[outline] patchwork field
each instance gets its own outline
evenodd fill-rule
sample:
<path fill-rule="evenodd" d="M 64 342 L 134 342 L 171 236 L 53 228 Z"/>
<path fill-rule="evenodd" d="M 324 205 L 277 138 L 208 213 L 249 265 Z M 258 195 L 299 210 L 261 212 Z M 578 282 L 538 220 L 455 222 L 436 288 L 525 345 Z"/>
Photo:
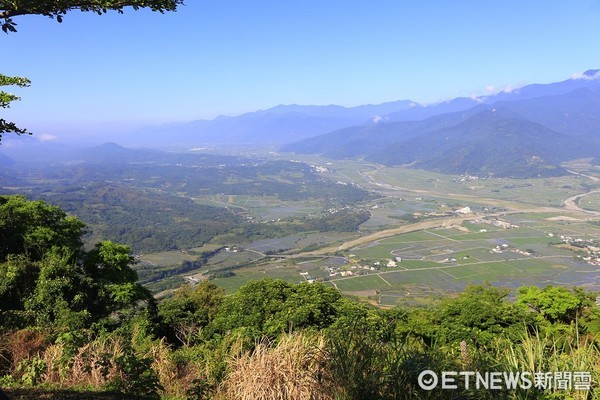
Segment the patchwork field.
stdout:
<path fill-rule="evenodd" d="M 600 216 L 563 206 L 565 200 L 584 193 L 591 193 L 575 201 L 575 206 L 590 210 L 600 210 L 600 193 L 592 193 L 600 188 L 600 172 L 586 164 L 570 166 L 574 175 L 549 179 L 504 179 L 446 175 L 398 167 L 390 168 L 358 161 L 325 160 L 318 157 L 299 156 L 299 160 L 323 167 L 322 175 L 332 181 L 353 184 L 377 193 L 378 197 L 358 206 L 368 210 L 371 216 L 356 233 L 316 232 L 236 243 L 219 243 L 239 251 L 222 251 L 210 258 L 203 266 L 183 275 L 199 280 L 210 277 L 229 294 L 250 280 L 267 277 L 282 279 L 290 282 L 321 281 L 336 287 L 347 294 L 367 298 L 372 302 L 387 306 L 398 304 L 426 305 L 438 297 L 461 291 L 466 285 L 487 282 L 497 285 L 515 288 L 524 285 L 576 285 L 600 291 L 600 268 L 585 253 L 583 244 L 600 245 Z M 309 201 L 283 201 L 274 196 L 208 195 L 194 198 L 199 203 L 238 208 L 263 223 L 281 218 L 311 215 L 319 210 L 319 204 Z M 144 260 L 160 265 L 176 264 L 194 259 L 190 254 L 172 252 L 144 255 Z M 466 209 L 465 215 L 456 211 Z"/>

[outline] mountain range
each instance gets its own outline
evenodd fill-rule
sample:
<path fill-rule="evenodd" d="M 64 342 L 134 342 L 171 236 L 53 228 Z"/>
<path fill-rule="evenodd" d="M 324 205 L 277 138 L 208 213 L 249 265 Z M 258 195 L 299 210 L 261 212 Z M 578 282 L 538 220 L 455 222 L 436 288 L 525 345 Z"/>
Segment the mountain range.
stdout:
<path fill-rule="evenodd" d="M 286 152 L 323 155 L 332 158 L 356 158 L 389 165 L 402 165 L 447 173 L 464 173 L 505 177 L 555 176 L 569 173 L 560 163 L 577 158 L 590 158 L 594 164 L 600 164 L 600 70 L 589 70 L 579 76 L 556 83 L 531 85 L 486 96 L 470 98 L 462 97 L 430 105 L 422 105 L 407 99 L 375 105 L 348 107 L 337 106 L 283 105 L 238 116 L 221 116 L 212 120 L 199 120 L 186 123 L 157 126 L 118 136 L 103 135 L 104 140 L 135 147 L 172 148 L 204 148 L 214 145 L 271 146 Z M 112 144 L 86 151 L 52 143 L 32 143 L 0 152 L 0 166 L 31 159 L 41 162 L 101 162 L 122 160 L 129 162 L 173 162 L 173 155 L 143 149 L 134 154 Z M 183 163 L 198 161 L 198 154 L 178 154 Z"/>
<path fill-rule="evenodd" d="M 600 74 L 598 70 L 590 70 L 577 79 L 544 85 L 531 85 L 509 93 L 504 92 L 474 100 L 460 98 L 436 105 L 427 111 L 421 106 L 393 113 L 383 118 L 387 121 L 346 128 L 285 145 L 282 150 L 295 153 L 318 154 L 333 158 L 362 158 L 387 165 L 403 165 L 447 173 L 465 173 L 506 177 L 526 177 L 563 175 L 569 173 L 559 165 L 565 161 L 580 158 L 593 158 L 595 163 L 600 162 Z"/>
<path fill-rule="evenodd" d="M 326 133 L 346 127 L 368 123 L 382 116 L 409 109 L 417 105 L 408 99 L 376 105 L 364 105 L 350 108 L 335 105 L 317 106 L 291 105 L 280 105 L 269 109 L 243 114 L 239 116 L 220 116 L 212 120 L 199 120 L 186 123 L 165 125 L 148 128 L 134 132 L 127 138 L 114 138 L 121 143 L 137 143 L 141 141 L 155 145 L 186 146 L 211 145 L 246 145 L 280 145 Z"/>

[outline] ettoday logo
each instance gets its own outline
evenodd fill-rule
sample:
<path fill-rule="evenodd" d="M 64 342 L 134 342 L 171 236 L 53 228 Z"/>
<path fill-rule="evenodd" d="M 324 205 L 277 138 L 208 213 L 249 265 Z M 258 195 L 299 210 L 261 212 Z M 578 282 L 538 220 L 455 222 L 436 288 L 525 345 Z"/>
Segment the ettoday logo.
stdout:
<path fill-rule="evenodd" d="M 460 389 L 458 388 L 481 390 L 504 390 L 529 389 L 546 390 L 550 389 L 561 390 L 589 390 L 591 386 L 591 372 L 570 372 L 566 371 L 554 372 L 539 372 L 533 373 L 525 371 L 521 372 L 497 372 L 455 371 L 444 371 L 439 374 L 431 370 L 425 370 L 418 375 L 418 383 L 421 388 L 428 391 L 438 388 L 445 390 Z"/>

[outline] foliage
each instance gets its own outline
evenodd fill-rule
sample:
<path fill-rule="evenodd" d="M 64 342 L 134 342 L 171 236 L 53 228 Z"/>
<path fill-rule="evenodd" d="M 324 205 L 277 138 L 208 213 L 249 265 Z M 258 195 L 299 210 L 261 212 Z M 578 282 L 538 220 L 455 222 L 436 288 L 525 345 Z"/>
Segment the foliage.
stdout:
<path fill-rule="evenodd" d="M 33 0 L 17 1 L 2 0 L 0 3 L 0 20 L 3 20 L 0 24 L 4 32 L 16 32 L 16 24 L 12 18 L 16 16 L 31 14 L 35 14 L 47 16 L 51 18 L 55 18 L 58 22 L 62 22 L 63 16 L 68 12 L 72 10 L 78 9 L 82 11 L 90 11 L 100 15 L 114 9 L 122 14 L 124 7 L 132 7 L 136 10 L 143 8 L 148 8 L 154 11 L 162 12 L 169 11 L 175 11 L 179 5 L 183 4 L 183 0 L 90 0 L 86 1 L 82 0 Z"/>
<path fill-rule="evenodd" d="M 485 285 L 470 285 L 455 299 L 447 299 L 442 302 L 436 313 L 435 318 L 437 327 L 431 332 L 439 340 L 446 342 L 458 342 L 466 340 L 479 345 L 489 345 L 494 337 L 502 333 L 510 335 L 516 329 L 530 323 L 530 318 L 521 308 L 510 303 L 506 299 L 509 293 L 507 289 L 497 288 L 487 284 Z"/>
<path fill-rule="evenodd" d="M 207 279 L 195 286 L 189 286 L 185 285 L 176 291 L 171 298 L 164 300 L 159 307 L 159 314 L 164 325 L 165 334 L 171 343 L 189 344 L 193 337 L 202 328 L 214 319 L 222 303 L 225 296 L 223 290 Z"/>
<path fill-rule="evenodd" d="M 16 133 L 17 135 L 26 134 L 32 134 L 25 129 L 17 127 L 15 123 L 7 121 L 0 117 L 0 142 L 1 142 L 3 134 L 8 133 Z M 12 86 L 25 87 L 29 86 L 31 82 L 27 78 L 17 77 L 11 77 L 0 74 L 0 86 Z M 2 91 L 0 91 L 0 108 L 9 108 L 11 102 L 19 100 L 21 98 L 13 94 Z"/>
<path fill-rule="evenodd" d="M 160 399 L 159 391 L 163 389 L 159 381 L 155 371 L 151 367 L 153 360 L 150 358 L 139 358 L 129 350 L 127 353 L 115 359 L 115 366 L 119 369 L 120 373 L 116 379 L 109 386 L 123 393 L 138 396 L 142 396 L 147 399 Z"/>
<path fill-rule="evenodd" d="M 336 317 L 338 304 L 341 300 L 341 295 L 337 290 L 322 284 L 310 284 L 306 283 L 294 285 L 281 280 L 265 279 L 249 282 L 232 295 L 226 298 L 209 329 L 221 333 L 226 333 L 233 330 L 243 330 L 249 337 L 258 338 L 262 336 L 275 337 L 282 333 L 305 328 L 323 328 L 331 324 Z"/>
<path fill-rule="evenodd" d="M 586 293 L 578 287 L 571 290 L 564 287 L 548 286 L 542 289 L 533 286 L 519 288 L 517 304 L 521 304 L 526 306 L 533 310 L 541 316 L 551 322 L 555 322 L 559 321 L 567 324 L 575 322 L 577 318 L 581 316 L 584 311 L 593 305 L 595 298 L 592 294 Z"/>
<path fill-rule="evenodd" d="M 93 250 L 87 252 L 82 249 L 81 237 L 84 225 L 74 217 L 69 217 L 59 208 L 40 201 L 30 201 L 22 196 L 0 196 L 0 241 L 3 245 L 0 251 L 0 311 L 3 316 L 2 324 L 5 328 L 22 327 L 31 324 L 39 326 L 51 325 L 69 330 L 83 328 L 134 305 L 139 301 L 151 299 L 149 292 L 137 283 L 137 275 L 131 267 L 133 262 L 128 247 L 107 241 L 97 244 Z"/>
<path fill-rule="evenodd" d="M 29 201 L 23 196 L 0 196 L 0 244 L 0 262 L 6 261 L 9 255 L 24 255 L 32 261 L 40 261 L 43 255 L 53 247 L 60 248 L 73 252 L 73 256 L 77 256 L 82 243 L 81 236 L 85 225 L 76 218 L 67 216 L 59 207 L 49 205 L 42 201 Z"/>

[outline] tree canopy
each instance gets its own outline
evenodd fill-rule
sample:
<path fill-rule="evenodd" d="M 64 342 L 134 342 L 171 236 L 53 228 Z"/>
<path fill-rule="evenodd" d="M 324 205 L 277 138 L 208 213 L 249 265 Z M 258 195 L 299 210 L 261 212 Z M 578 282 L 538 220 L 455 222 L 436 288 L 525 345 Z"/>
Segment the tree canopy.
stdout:
<path fill-rule="evenodd" d="M 114 318 L 116 314 L 134 306 L 140 301 L 151 301 L 151 294 L 137 282 L 137 274 L 131 267 L 134 261 L 128 247 L 108 241 L 99 242 L 91 251 L 84 250 L 81 238 L 84 226 L 77 218 L 68 216 L 59 208 L 40 201 L 30 201 L 22 196 L 0 196 L 0 327 L 10 328 L 33 324 L 39 326 L 54 326 L 69 329 L 80 328 L 103 319 Z"/>
<path fill-rule="evenodd" d="M 61 22 L 64 15 L 68 12 L 74 10 L 79 10 L 85 12 L 90 11 L 99 14 L 103 14 L 111 10 L 121 13 L 125 7 L 131 7 L 136 10 L 142 8 L 146 8 L 163 13 L 166 11 L 175 11 L 179 5 L 183 5 L 183 0 L 70 0 L 22 0 L 18 1 L 6 0 L 0 0 L 0 24 L 4 32 L 16 32 L 16 24 L 13 20 L 13 17 L 23 15 L 34 14 L 47 16 Z"/>

